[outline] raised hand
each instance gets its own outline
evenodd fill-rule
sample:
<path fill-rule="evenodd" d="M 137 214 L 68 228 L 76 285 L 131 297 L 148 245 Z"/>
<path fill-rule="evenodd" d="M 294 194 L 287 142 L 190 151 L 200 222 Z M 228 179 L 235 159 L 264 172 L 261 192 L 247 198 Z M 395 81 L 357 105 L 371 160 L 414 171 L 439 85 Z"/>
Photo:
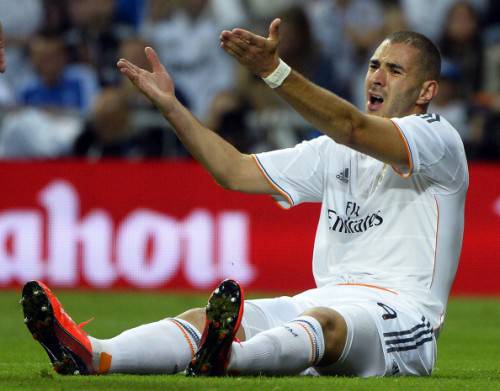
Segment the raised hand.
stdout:
<path fill-rule="evenodd" d="M 278 18 L 273 20 L 269 27 L 269 33 L 267 38 L 255 34 L 249 31 L 243 29 L 237 28 L 230 31 L 224 30 L 220 36 L 220 46 L 240 63 L 248 68 L 254 74 L 261 77 L 266 77 L 275 70 L 279 63 L 279 59 L 277 51 L 280 39 L 279 30 L 281 19 Z"/>
<path fill-rule="evenodd" d="M 117 66 L 122 74 L 128 77 L 135 86 L 154 104 L 159 108 L 166 109 L 175 98 L 175 90 L 173 81 L 166 69 L 160 62 L 156 53 L 151 47 L 145 47 L 145 53 L 148 61 L 151 66 L 152 72 L 139 67 L 125 59 L 121 59 L 117 62 Z"/>

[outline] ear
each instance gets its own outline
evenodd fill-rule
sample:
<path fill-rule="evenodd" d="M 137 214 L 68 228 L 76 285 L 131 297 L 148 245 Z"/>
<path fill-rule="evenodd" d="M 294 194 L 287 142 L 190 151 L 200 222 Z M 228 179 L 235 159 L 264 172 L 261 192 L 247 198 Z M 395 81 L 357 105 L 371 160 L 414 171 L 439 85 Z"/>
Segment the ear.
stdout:
<path fill-rule="evenodd" d="M 439 87 L 438 82 L 434 80 L 428 80 L 423 83 L 416 104 L 421 105 L 425 105 L 429 104 L 432 99 L 437 95 Z"/>

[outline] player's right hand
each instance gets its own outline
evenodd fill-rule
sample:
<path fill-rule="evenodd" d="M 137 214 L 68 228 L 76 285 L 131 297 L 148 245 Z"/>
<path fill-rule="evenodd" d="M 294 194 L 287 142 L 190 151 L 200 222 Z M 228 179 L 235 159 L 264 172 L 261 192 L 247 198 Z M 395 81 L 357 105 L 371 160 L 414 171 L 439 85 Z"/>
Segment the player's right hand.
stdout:
<path fill-rule="evenodd" d="M 154 104 L 161 110 L 168 110 L 175 100 L 175 89 L 173 81 L 171 77 L 165 68 L 160 62 L 156 52 L 150 47 L 145 47 L 145 53 L 148 61 L 151 66 L 152 72 L 139 67 L 127 60 L 122 58 L 117 62 L 117 66 L 121 73 L 128 77 L 135 86 Z"/>

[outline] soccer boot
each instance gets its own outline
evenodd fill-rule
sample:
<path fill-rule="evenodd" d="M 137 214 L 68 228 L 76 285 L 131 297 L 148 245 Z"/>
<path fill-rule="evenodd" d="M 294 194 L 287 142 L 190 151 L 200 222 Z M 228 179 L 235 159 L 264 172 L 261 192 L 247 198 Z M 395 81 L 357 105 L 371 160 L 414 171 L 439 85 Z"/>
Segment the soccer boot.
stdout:
<path fill-rule="evenodd" d="M 30 281 L 23 287 L 21 301 L 24 314 L 24 322 L 35 340 L 39 342 L 48 355 L 56 372 L 63 375 L 86 375 L 95 374 L 92 364 L 92 348 L 87 334 L 71 318 L 64 310 L 58 300 L 47 286 L 39 281 Z"/>
<path fill-rule="evenodd" d="M 243 314 L 243 309 L 244 297 L 242 289 L 236 281 L 228 279 L 223 281 L 210 297 L 206 309 L 206 321 L 204 330 L 202 336 L 200 347 L 188 367 L 186 373 L 187 376 L 222 376 L 226 374 L 226 369 L 229 363 L 231 348 L 234 339 L 241 322 Z"/>

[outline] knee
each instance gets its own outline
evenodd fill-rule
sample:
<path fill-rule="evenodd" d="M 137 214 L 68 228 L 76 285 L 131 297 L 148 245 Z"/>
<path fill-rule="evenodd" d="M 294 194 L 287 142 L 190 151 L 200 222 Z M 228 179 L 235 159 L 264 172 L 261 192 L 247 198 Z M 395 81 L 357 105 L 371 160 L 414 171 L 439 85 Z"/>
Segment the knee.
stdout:
<path fill-rule="evenodd" d="M 321 366 L 331 365 L 339 359 L 344 349 L 347 335 L 347 325 L 343 317 L 339 313 L 332 309 L 324 307 L 316 307 L 304 312 L 302 315 L 310 316 L 316 319 L 320 324 L 322 328 L 325 346 L 325 350 L 323 358 L 319 364 Z"/>
<path fill-rule="evenodd" d="M 184 320 L 188 322 L 198 329 L 199 332 L 202 333 L 205 325 L 206 313 L 205 308 L 194 308 L 190 309 L 179 315 L 176 317 Z"/>

